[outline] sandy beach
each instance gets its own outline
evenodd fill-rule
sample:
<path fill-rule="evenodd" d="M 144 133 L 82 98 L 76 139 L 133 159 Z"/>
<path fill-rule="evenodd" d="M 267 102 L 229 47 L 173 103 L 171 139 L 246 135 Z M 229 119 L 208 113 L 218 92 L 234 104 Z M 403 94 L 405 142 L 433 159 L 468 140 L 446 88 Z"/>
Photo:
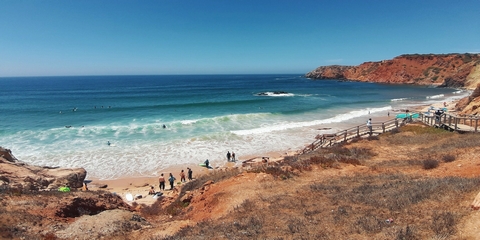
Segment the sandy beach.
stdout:
<path fill-rule="evenodd" d="M 159 187 L 158 176 L 153 176 L 127 177 L 108 180 L 89 178 L 92 181 L 88 185 L 89 190 L 106 190 L 117 194 L 123 198 L 127 203 L 131 204 L 135 202 L 139 204 L 151 204 L 158 200 L 148 193 L 152 185 L 156 192 L 162 192 L 164 196 L 171 196 L 175 194 L 181 186 L 189 181 L 188 176 L 186 182 L 180 182 L 180 173 L 182 169 L 187 176 L 187 166 L 192 169 L 194 181 L 197 176 L 207 174 L 211 172 L 233 168 L 242 168 L 242 162 L 247 161 L 252 164 L 261 162 L 263 157 L 267 157 L 271 163 L 282 159 L 286 156 L 293 155 L 300 149 L 288 149 L 288 150 L 276 152 L 268 152 L 258 155 L 250 155 L 237 157 L 237 162 L 227 162 L 226 159 L 223 165 L 214 166 L 210 169 L 196 165 L 178 165 L 163 169 L 158 173 L 163 173 L 166 180 L 166 187 L 165 191 L 160 191 Z M 436 109 L 446 107 L 449 113 L 454 112 L 454 108 L 457 101 L 441 102 L 428 105 L 419 106 L 409 111 L 412 112 L 427 112 L 432 108 Z M 372 122 L 382 122 L 393 119 L 402 110 L 391 110 L 388 116 L 375 116 Z M 176 178 L 175 185 L 175 189 L 171 191 L 168 181 L 169 172 Z M 136 198 L 132 201 L 127 201 L 126 194 L 130 194 Z M 310 144 L 307 141 L 305 145 Z"/>
<path fill-rule="evenodd" d="M 158 199 L 148 194 L 149 191 L 152 185 L 156 192 L 161 192 L 165 196 L 172 196 L 176 194 L 183 184 L 188 183 L 187 167 L 191 168 L 193 172 L 192 177 L 194 182 L 196 177 L 216 171 L 220 171 L 232 168 L 241 168 L 244 162 L 246 161 L 250 164 L 260 163 L 264 157 L 268 159 L 269 162 L 274 162 L 283 159 L 285 156 L 294 155 L 295 151 L 288 150 L 283 152 L 269 152 L 257 156 L 249 155 L 240 157 L 234 162 L 227 162 L 225 158 L 225 164 L 218 166 L 214 166 L 210 169 L 196 165 L 182 165 L 174 166 L 164 169 L 160 172 L 164 174 L 166 182 L 164 191 L 160 191 L 158 176 L 140 177 L 129 177 L 107 180 L 92 178 L 87 179 L 91 182 L 87 185 L 89 190 L 105 190 L 121 196 L 124 201 L 131 205 L 132 203 L 151 205 Z M 170 190 L 170 185 L 168 181 L 168 177 L 171 172 L 175 178 L 174 190 Z M 186 182 L 180 182 L 180 176 L 181 170 L 184 170 L 186 178 Z M 128 193 L 134 197 L 134 201 L 128 201 L 126 197 Z"/>

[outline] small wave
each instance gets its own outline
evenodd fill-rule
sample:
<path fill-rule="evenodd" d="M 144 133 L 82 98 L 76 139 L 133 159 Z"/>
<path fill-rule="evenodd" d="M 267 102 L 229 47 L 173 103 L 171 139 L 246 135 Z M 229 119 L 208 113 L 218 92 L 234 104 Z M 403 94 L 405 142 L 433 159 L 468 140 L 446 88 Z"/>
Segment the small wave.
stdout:
<path fill-rule="evenodd" d="M 294 128 L 307 127 L 311 126 L 324 124 L 333 123 L 343 122 L 347 120 L 373 113 L 391 110 L 392 108 L 390 105 L 385 107 L 377 108 L 370 108 L 359 110 L 351 111 L 347 113 L 338 115 L 331 118 L 306 122 L 296 122 L 280 124 L 258 128 L 252 129 L 232 131 L 230 132 L 237 135 L 247 135 L 268 133 L 269 132 L 285 130 Z"/>
<path fill-rule="evenodd" d="M 182 125 L 190 125 L 195 123 L 199 120 L 184 120 L 180 121 Z"/>
<path fill-rule="evenodd" d="M 460 90 L 453 92 L 453 94 L 460 94 L 464 91 L 463 90 Z"/>
<path fill-rule="evenodd" d="M 403 101 L 408 99 L 406 98 L 398 98 L 396 99 L 391 99 L 392 102 L 399 101 Z"/>
<path fill-rule="evenodd" d="M 274 92 L 261 92 L 254 95 L 259 96 L 263 96 L 280 97 L 287 97 L 296 96 L 292 93 L 291 93 L 280 91 L 276 91 Z"/>
<path fill-rule="evenodd" d="M 425 98 L 430 99 L 435 99 L 444 97 L 444 94 L 440 94 L 438 95 L 428 96 Z"/>

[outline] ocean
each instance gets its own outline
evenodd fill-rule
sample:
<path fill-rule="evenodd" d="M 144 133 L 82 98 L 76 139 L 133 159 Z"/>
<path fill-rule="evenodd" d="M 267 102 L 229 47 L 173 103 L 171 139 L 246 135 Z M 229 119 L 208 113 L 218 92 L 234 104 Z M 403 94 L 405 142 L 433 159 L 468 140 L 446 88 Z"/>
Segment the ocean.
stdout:
<path fill-rule="evenodd" d="M 27 163 L 44 166 L 83 167 L 91 178 L 108 179 L 144 176 L 158 176 L 162 169 L 178 165 L 197 165 L 208 158 L 212 166 L 222 166 L 226 161 L 226 151 L 236 152 L 237 159 L 244 160 L 246 156 L 258 156 L 270 152 L 281 152 L 297 150 L 312 142 L 317 134 L 333 132 L 364 123 L 367 119 L 394 114 L 396 110 L 456 99 L 466 96 L 468 92 L 456 89 L 406 85 L 394 85 L 327 80 L 311 80 L 300 75 L 266 74 L 262 75 L 190 75 L 39 77 L 0 78 L 2 89 L 0 96 L 0 146 L 10 149 L 19 160 Z"/>

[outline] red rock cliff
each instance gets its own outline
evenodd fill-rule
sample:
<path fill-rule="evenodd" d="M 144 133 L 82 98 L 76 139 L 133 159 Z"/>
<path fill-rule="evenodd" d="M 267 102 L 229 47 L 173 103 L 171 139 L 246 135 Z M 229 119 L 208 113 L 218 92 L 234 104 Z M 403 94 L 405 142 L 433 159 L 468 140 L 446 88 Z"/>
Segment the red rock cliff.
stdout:
<path fill-rule="evenodd" d="M 366 82 L 377 82 L 382 83 L 405 84 L 430 85 L 448 87 L 463 87 L 473 89 L 480 81 L 480 54 L 472 54 L 467 53 L 463 54 L 416 54 L 402 55 L 390 60 L 385 60 L 377 62 L 366 62 L 356 66 L 341 66 L 337 65 L 320 67 L 306 74 L 306 77 L 317 79 L 341 79 Z"/>

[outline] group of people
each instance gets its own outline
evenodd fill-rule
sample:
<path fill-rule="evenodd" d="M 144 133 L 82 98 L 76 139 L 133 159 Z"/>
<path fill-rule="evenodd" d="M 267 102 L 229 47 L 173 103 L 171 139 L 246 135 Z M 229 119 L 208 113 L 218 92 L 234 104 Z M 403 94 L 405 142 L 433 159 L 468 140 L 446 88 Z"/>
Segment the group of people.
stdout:
<path fill-rule="evenodd" d="M 159 186 L 160 190 L 165 190 L 165 186 L 166 180 L 169 182 L 170 186 L 170 190 L 173 190 L 174 188 L 174 184 L 176 179 L 171 172 L 169 175 L 168 179 L 165 178 L 163 173 L 162 173 L 159 178 Z M 190 181 L 193 180 L 193 172 L 191 168 L 187 167 L 188 180 Z M 180 178 L 181 182 L 186 182 L 186 176 L 184 170 L 182 169 L 180 173 Z M 151 188 L 149 192 L 149 194 L 155 194 L 155 191 L 154 186 L 151 186 Z"/>
<path fill-rule="evenodd" d="M 231 154 L 228 150 L 226 156 L 227 157 L 227 161 L 230 162 L 235 162 L 236 160 L 235 152 L 231 151 L 233 152 Z"/>

